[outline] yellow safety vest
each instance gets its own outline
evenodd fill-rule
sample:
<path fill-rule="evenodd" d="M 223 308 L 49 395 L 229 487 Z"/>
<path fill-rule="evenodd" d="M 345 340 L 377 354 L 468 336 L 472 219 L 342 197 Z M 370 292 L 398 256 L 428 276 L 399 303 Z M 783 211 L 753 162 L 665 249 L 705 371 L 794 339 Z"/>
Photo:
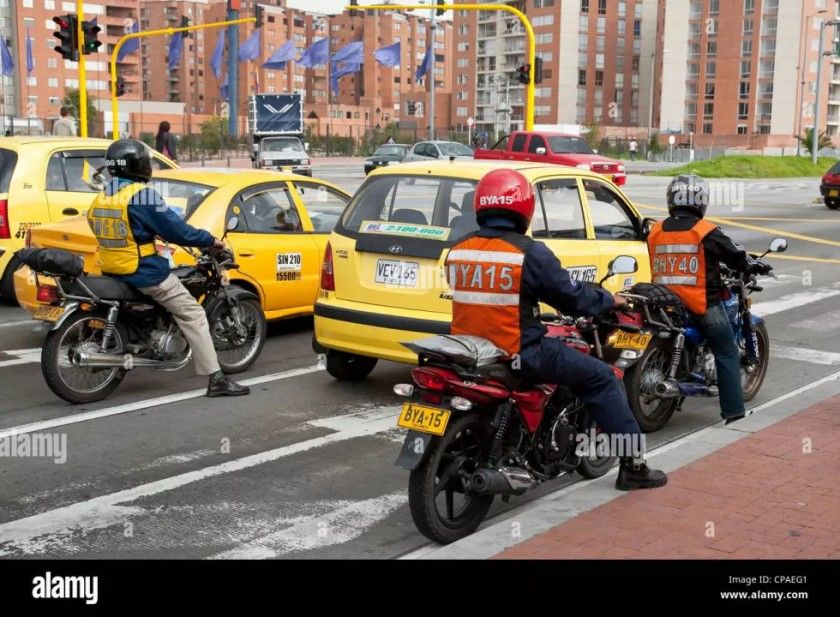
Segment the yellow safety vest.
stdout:
<path fill-rule="evenodd" d="M 102 274 L 129 275 L 136 273 L 141 258 L 157 254 L 153 242 L 138 244 L 135 240 L 131 229 L 128 212 L 128 204 L 135 194 L 146 187 L 141 183 L 132 183 L 110 196 L 100 193 L 96 198 L 87 213 L 88 222 L 98 242 Z"/>

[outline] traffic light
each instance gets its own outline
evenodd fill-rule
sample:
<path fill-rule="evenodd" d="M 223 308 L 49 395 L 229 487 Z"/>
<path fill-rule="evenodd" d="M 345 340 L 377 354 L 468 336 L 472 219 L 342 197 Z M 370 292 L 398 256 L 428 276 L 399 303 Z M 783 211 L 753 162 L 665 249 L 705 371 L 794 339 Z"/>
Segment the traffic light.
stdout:
<path fill-rule="evenodd" d="M 543 79 L 543 59 L 537 55 L 535 58 L 534 79 L 534 83 L 538 84 L 542 83 Z"/>
<path fill-rule="evenodd" d="M 121 75 L 118 75 L 116 85 L 116 97 L 120 97 L 126 94 L 126 83 L 124 79 Z"/>
<path fill-rule="evenodd" d="M 531 64 L 524 64 L 517 69 L 517 79 L 520 83 L 525 84 L 529 84 L 531 80 L 530 77 L 530 72 Z"/>
<path fill-rule="evenodd" d="M 263 6 L 255 3 L 254 11 L 254 15 L 256 19 L 255 28 L 260 28 L 263 24 Z"/>
<path fill-rule="evenodd" d="M 438 8 L 436 10 L 436 14 L 437 16 L 441 16 L 446 12 L 444 9 Z M 436 0 L 436 5 L 441 6 L 445 4 L 445 0 Z"/>
<path fill-rule="evenodd" d="M 78 54 L 77 17 L 68 13 L 67 15 L 54 17 L 52 21 L 58 25 L 58 30 L 52 35 L 60 40 L 60 44 L 54 48 L 65 60 L 78 61 L 79 57 Z"/>
<path fill-rule="evenodd" d="M 101 29 L 96 22 L 90 21 L 82 21 L 83 43 L 83 54 L 87 55 L 88 54 L 97 53 L 102 43 L 98 39 L 98 35 Z"/>

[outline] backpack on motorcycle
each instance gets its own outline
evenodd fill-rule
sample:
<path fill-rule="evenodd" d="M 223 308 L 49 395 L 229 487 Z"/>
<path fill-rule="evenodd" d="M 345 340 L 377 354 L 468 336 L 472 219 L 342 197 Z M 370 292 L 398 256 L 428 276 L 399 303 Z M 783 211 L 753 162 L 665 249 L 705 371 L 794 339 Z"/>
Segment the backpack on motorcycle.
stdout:
<path fill-rule="evenodd" d="M 75 278 L 81 276 L 84 271 L 84 263 L 80 257 L 67 251 L 56 249 L 29 248 L 17 251 L 15 255 L 21 262 L 30 267 L 31 271 L 61 278 Z"/>
<path fill-rule="evenodd" d="M 664 311 L 675 326 L 680 327 L 684 325 L 687 319 L 687 312 L 685 306 L 677 295 L 666 286 L 652 283 L 637 283 L 628 291 L 632 294 L 646 297 L 650 302 L 651 309 L 660 309 Z"/>

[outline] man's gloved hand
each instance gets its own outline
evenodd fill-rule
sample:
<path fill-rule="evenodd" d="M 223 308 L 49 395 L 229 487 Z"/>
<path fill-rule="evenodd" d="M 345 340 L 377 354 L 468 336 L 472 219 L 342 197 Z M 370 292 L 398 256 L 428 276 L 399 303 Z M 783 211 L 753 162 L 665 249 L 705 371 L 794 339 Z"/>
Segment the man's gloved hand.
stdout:
<path fill-rule="evenodd" d="M 764 275 L 768 274 L 774 269 L 770 265 L 759 260 L 755 260 L 757 261 L 749 266 L 749 273 L 753 274 Z"/>
<path fill-rule="evenodd" d="M 220 252 L 226 249 L 226 246 L 224 242 L 218 239 L 214 239 L 213 244 L 208 248 L 214 252 Z"/>

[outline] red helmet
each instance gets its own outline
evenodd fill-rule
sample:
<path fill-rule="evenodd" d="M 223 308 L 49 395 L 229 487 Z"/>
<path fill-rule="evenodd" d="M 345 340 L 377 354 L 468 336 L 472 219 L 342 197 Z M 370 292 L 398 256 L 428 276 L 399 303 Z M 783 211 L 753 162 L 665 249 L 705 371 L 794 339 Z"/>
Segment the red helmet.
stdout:
<path fill-rule="evenodd" d="M 488 218 L 496 216 L 503 217 L 515 222 L 519 233 L 525 233 L 529 227 L 535 210 L 535 198 L 532 186 L 526 178 L 519 172 L 508 169 L 497 169 L 488 173 L 479 181 L 475 193 L 475 209 L 476 217 L 480 225 Z"/>

